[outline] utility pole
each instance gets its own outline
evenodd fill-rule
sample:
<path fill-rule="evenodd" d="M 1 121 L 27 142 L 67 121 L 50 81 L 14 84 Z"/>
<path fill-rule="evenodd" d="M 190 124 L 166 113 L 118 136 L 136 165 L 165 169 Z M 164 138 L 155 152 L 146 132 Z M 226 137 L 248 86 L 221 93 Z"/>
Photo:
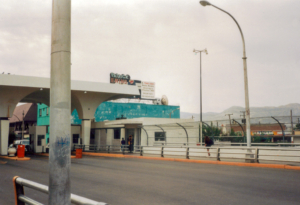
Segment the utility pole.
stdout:
<path fill-rule="evenodd" d="M 71 188 L 70 175 L 71 155 L 70 157 L 71 147 L 70 139 L 71 129 L 70 115 L 71 107 L 71 26 L 71 0 L 52 0 L 52 24 L 51 47 L 51 64 L 50 87 L 50 137 L 49 170 L 49 192 L 48 205 L 56 205 L 60 204 L 69 205 L 71 204 Z"/>
<path fill-rule="evenodd" d="M 231 117 L 230 116 L 234 114 L 232 114 L 225 114 L 226 117 L 228 115 L 230 124 L 230 134 L 231 132 L 232 127 L 231 124 Z"/>
<path fill-rule="evenodd" d="M 291 123 L 291 127 L 292 135 L 294 134 L 293 125 L 293 121 L 292 110 L 290 110 Z"/>
<path fill-rule="evenodd" d="M 24 138 L 24 109 L 22 115 L 23 116 L 22 121 L 22 141 Z"/>

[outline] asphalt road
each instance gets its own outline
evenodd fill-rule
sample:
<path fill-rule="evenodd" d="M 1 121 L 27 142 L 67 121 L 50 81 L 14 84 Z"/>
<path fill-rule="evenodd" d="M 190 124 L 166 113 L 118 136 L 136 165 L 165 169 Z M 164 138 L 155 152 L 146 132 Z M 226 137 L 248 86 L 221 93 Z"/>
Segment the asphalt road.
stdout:
<path fill-rule="evenodd" d="M 113 204 L 201 204 L 225 204 L 278 205 L 300 204 L 300 171 L 263 168 L 228 166 L 224 165 L 202 164 L 123 158 L 113 158 L 85 157 L 82 159 L 72 159 L 71 173 L 72 193 L 98 201 Z M 7 161 L 0 158 L 0 205 L 10 205 L 14 204 L 14 198 L 12 178 L 18 176 L 43 184 L 48 185 L 48 158 L 35 156 L 29 161 Z M 25 187 L 25 194 L 40 202 L 47 204 L 47 195 L 46 195 Z"/>

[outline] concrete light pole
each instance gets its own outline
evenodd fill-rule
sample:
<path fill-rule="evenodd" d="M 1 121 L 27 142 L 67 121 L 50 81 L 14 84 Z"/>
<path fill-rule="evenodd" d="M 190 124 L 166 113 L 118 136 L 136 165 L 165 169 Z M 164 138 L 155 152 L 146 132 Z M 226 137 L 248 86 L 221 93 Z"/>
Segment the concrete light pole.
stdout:
<path fill-rule="evenodd" d="M 249 98 L 248 86 L 247 67 L 247 61 L 246 63 L 247 56 L 246 58 L 245 44 L 244 37 L 241 28 L 235 18 L 229 13 L 212 4 L 207 1 L 200 1 L 200 4 L 203 6 L 209 6 L 209 5 L 214 7 L 229 15 L 235 22 L 237 25 L 241 34 L 243 45 L 243 57 L 244 75 L 245 96 L 245 104 L 246 120 L 246 124 L 247 142 L 247 147 L 249 147 L 251 146 L 251 142 L 250 123 L 250 117 Z"/>
<path fill-rule="evenodd" d="M 67 205 L 71 204 L 70 177 L 70 166 L 71 162 L 70 155 L 71 148 L 70 139 L 71 128 L 70 115 L 71 105 L 70 107 L 71 95 L 71 79 L 70 75 L 71 55 L 70 51 L 71 47 L 71 0 L 52 0 L 52 27 L 51 50 L 51 67 L 50 90 L 50 135 L 49 176 L 49 205 L 65 204 Z"/>
<path fill-rule="evenodd" d="M 202 64 L 201 53 L 204 52 L 207 54 L 208 54 L 206 47 L 204 50 L 196 50 L 194 49 L 193 51 L 195 54 L 200 53 L 200 140 L 199 140 L 202 147 Z"/>
<path fill-rule="evenodd" d="M 24 138 L 24 109 L 22 115 L 23 116 L 22 121 L 22 141 Z"/>

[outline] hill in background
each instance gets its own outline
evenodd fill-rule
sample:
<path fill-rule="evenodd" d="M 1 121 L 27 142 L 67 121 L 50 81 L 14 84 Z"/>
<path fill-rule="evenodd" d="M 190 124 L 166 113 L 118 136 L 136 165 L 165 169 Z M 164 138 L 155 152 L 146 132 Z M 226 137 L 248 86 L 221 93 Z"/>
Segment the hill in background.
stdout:
<path fill-rule="evenodd" d="M 300 104 L 296 103 L 292 103 L 292 104 L 285 105 L 277 107 L 250 107 L 250 117 L 253 118 L 259 118 L 253 121 L 264 123 L 274 123 L 275 121 L 270 118 L 264 119 L 262 118 L 264 117 L 268 117 L 272 116 L 281 119 L 285 121 L 290 118 L 290 110 L 292 110 L 293 120 L 293 121 L 297 122 L 300 117 Z M 234 106 L 227 109 L 220 113 L 210 112 L 206 113 L 202 113 L 203 122 L 204 121 L 205 121 L 228 120 L 228 116 L 225 116 L 225 114 L 232 114 L 230 119 L 241 119 L 242 117 L 242 112 L 239 111 L 245 111 L 245 107 Z M 198 113 L 193 113 L 181 112 L 180 114 L 182 119 L 188 119 L 193 117 L 196 121 L 200 121 L 200 114 Z"/>

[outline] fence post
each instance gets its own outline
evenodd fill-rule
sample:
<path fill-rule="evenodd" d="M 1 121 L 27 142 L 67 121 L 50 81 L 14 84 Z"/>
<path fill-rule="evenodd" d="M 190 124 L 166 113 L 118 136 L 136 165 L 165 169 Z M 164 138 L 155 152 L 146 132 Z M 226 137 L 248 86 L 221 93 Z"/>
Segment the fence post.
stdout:
<path fill-rule="evenodd" d="M 13 179 L 14 188 L 15 196 L 15 204 L 18 205 L 25 205 L 25 202 L 23 202 L 18 199 L 19 195 L 24 195 L 24 190 L 23 186 L 20 185 L 16 183 L 16 179 L 19 177 L 17 176 L 16 175 Z"/>
<path fill-rule="evenodd" d="M 140 151 L 140 156 L 143 156 L 143 146 L 141 146 Z"/>
<path fill-rule="evenodd" d="M 161 157 L 164 157 L 164 152 L 163 154 L 164 150 L 164 147 L 161 147 Z"/>
<path fill-rule="evenodd" d="M 220 161 L 220 148 L 218 146 L 216 156 L 217 161 Z"/>
<path fill-rule="evenodd" d="M 189 147 L 187 147 L 186 150 L 186 159 L 189 159 Z"/>
<path fill-rule="evenodd" d="M 110 153 L 110 145 L 108 145 L 108 153 Z"/>
<path fill-rule="evenodd" d="M 259 163 L 259 158 L 258 153 L 259 155 L 259 149 L 257 147 L 255 150 L 255 162 Z"/>

